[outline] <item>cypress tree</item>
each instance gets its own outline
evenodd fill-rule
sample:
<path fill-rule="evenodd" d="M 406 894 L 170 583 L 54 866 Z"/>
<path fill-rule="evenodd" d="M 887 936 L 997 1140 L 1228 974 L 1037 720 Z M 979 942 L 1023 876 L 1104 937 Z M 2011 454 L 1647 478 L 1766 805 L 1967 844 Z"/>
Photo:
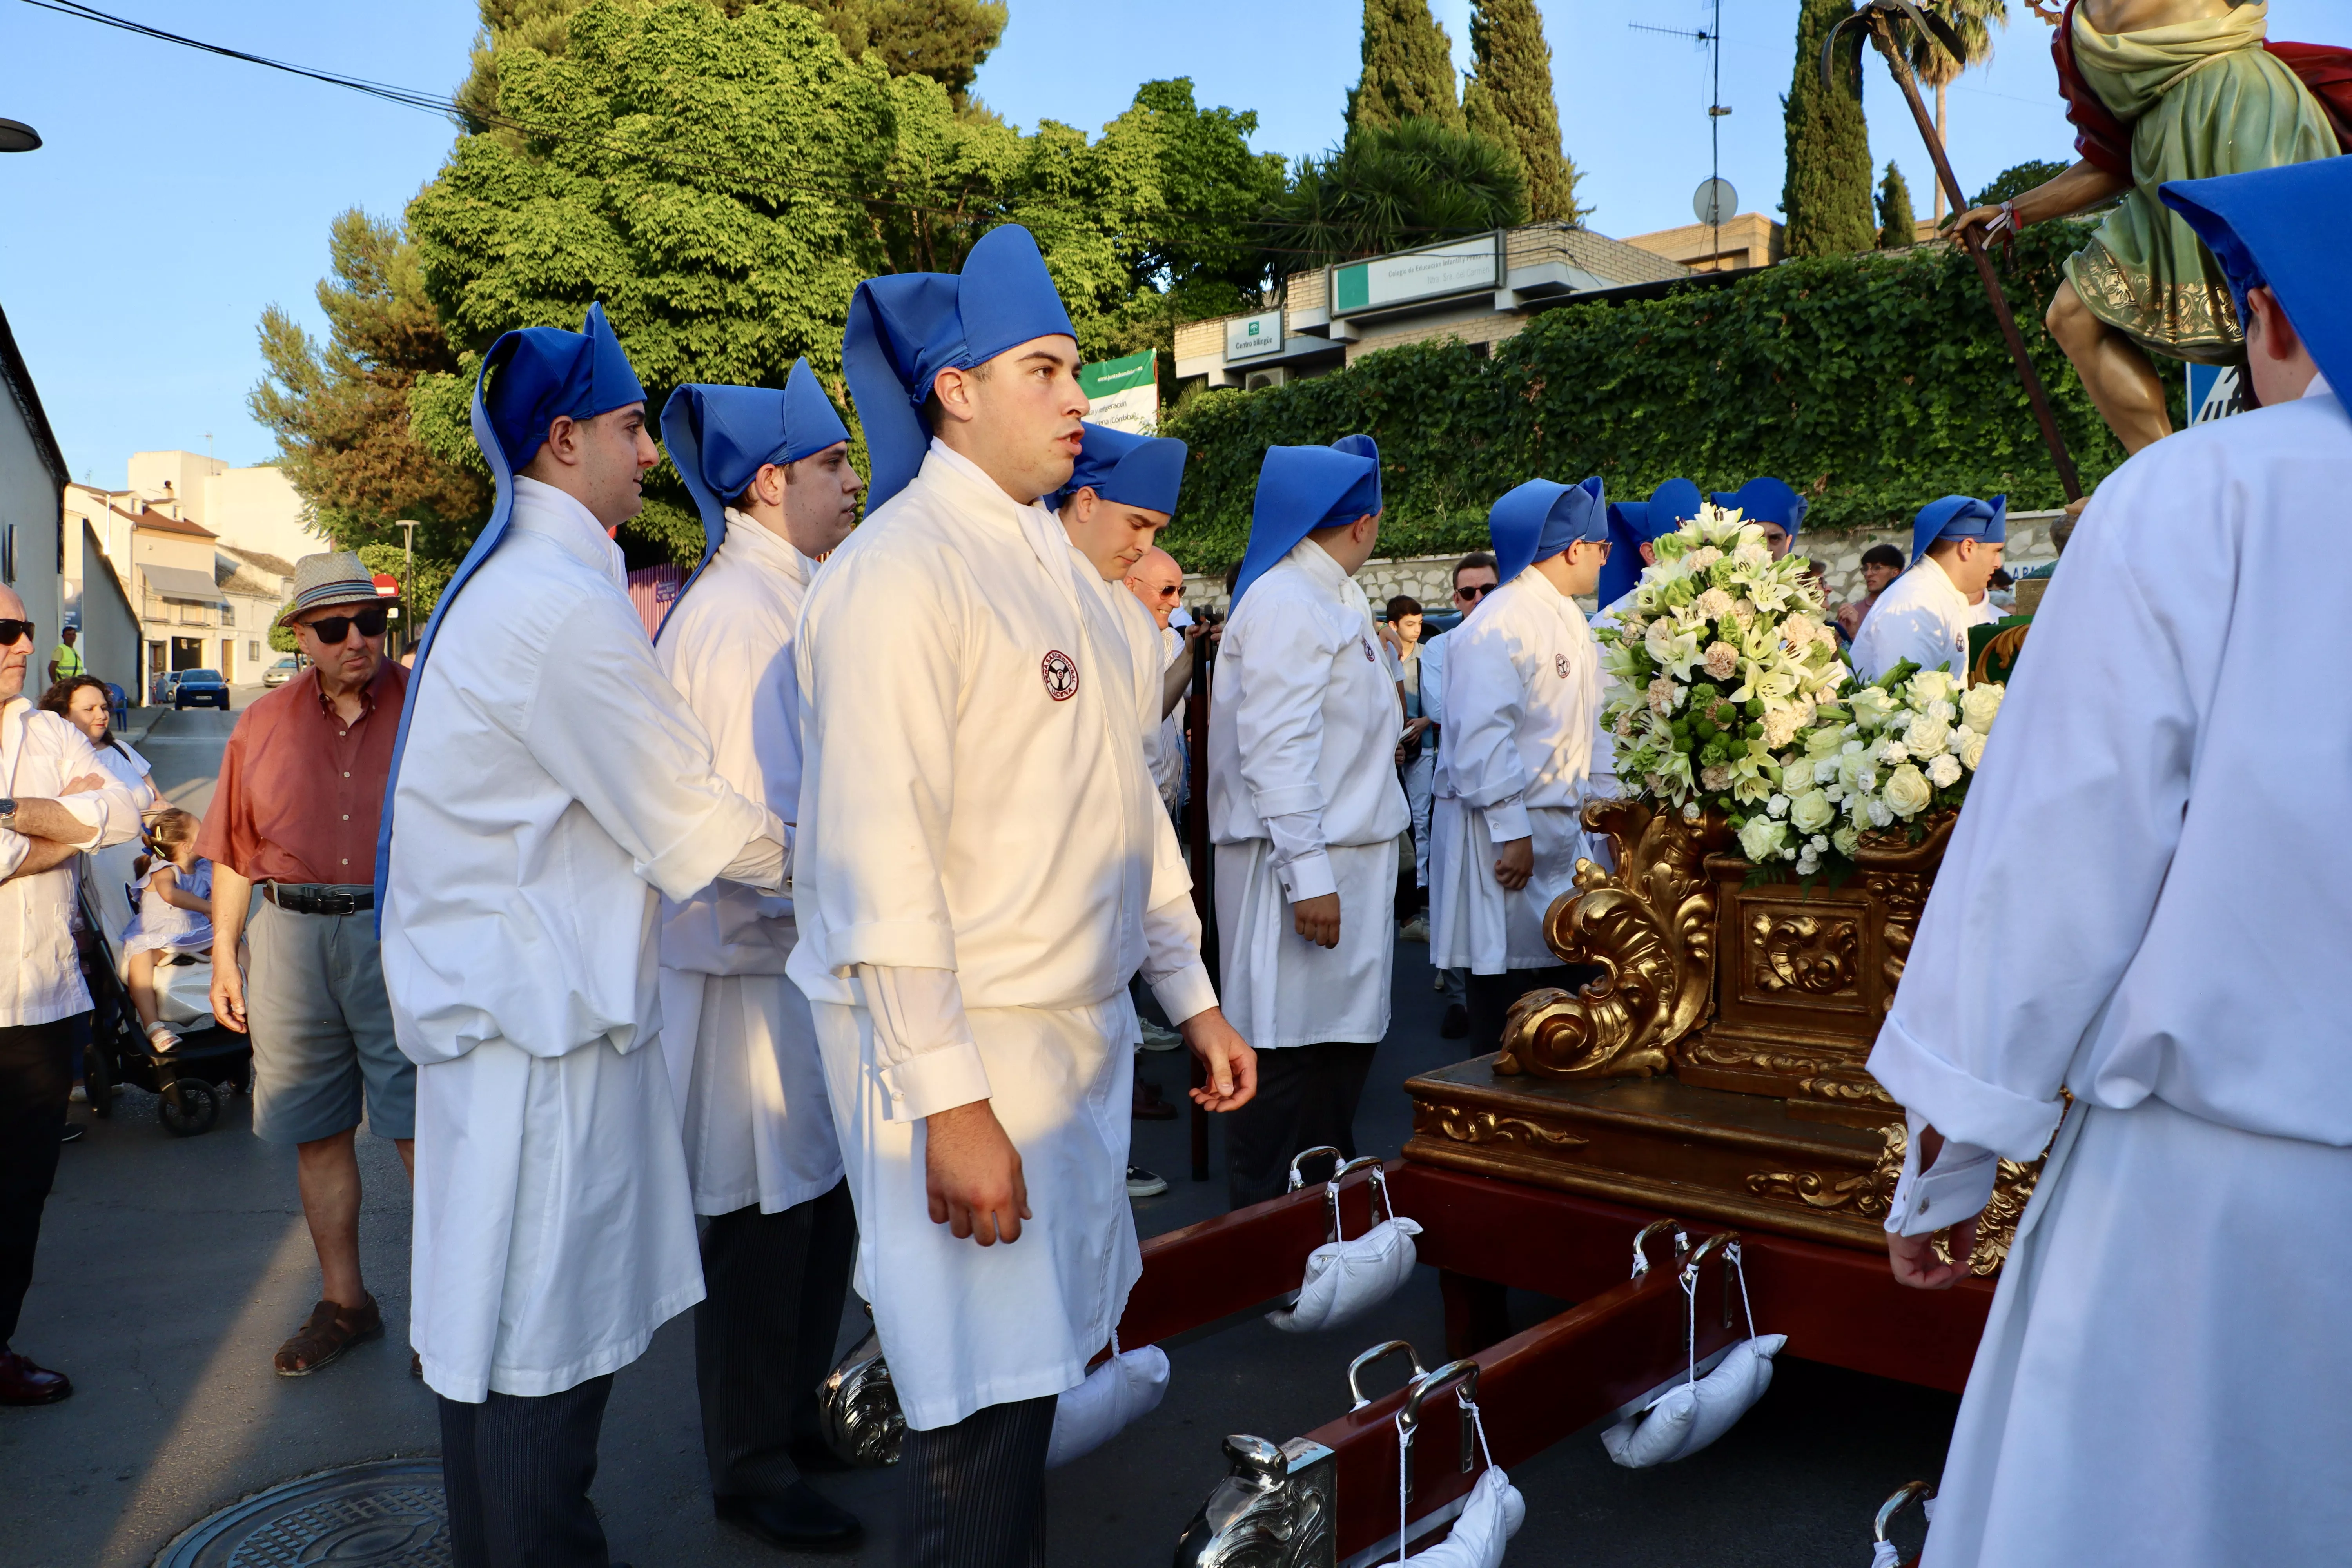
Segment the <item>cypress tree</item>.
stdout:
<path fill-rule="evenodd" d="M 1466 129 L 1462 108 L 1456 97 L 1450 39 L 1430 12 L 1426 0 L 1364 0 L 1360 77 L 1348 97 L 1349 134 L 1369 129 L 1390 129 L 1409 119 L 1428 119 L 1456 132 Z"/>
<path fill-rule="evenodd" d="M 1526 176 L 1529 208 L 1534 220 L 1576 223 L 1581 216 L 1574 198 L 1579 172 L 1562 152 L 1550 65 L 1551 56 L 1534 0 L 1474 0 L 1469 27 L 1475 58 L 1475 76 L 1464 87 L 1463 106 L 1469 129 L 1513 150 Z"/>
<path fill-rule="evenodd" d="M 1890 159 L 1878 188 L 1879 247 L 1883 249 L 1899 248 L 1916 243 L 1916 218 L 1907 183 L 1896 163 Z"/>
<path fill-rule="evenodd" d="M 1825 89 L 1821 77 L 1821 51 L 1831 28 L 1852 11 L 1851 0 L 1801 0 L 1792 89 L 1784 101 L 1786 166 L 1783 198 L 1786 255 L 1792 257 L 1838 255 L 1875 248 L 1878 230 L 1874 221 L 1872 163 L 1861 98 L 1861 32 L 1851 28 L 1842 40 L 1830 87 Z"/>

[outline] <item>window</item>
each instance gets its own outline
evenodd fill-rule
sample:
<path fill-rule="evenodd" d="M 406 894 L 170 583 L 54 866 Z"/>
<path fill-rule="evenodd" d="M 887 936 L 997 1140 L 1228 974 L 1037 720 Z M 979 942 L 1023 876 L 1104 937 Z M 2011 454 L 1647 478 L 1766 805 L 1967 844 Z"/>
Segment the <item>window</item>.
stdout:
<path fill-rule="evenodd" d="M 257 662 L 261 657 L 261 644 L 257 641 L 249 640 L 247 644 L 247 658 Z"/>

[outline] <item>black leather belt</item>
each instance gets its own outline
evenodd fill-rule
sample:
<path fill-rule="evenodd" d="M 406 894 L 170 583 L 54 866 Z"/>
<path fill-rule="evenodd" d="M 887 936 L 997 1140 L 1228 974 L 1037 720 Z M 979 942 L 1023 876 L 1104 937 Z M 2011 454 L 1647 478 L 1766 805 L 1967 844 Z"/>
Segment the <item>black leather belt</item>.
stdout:
<path fill-rule="evenodd" d="M 263 883 L 264 897 L 287 912 L 323 915 L 348 915 L 373 910 L 373 885 L 290 884 Z"/>

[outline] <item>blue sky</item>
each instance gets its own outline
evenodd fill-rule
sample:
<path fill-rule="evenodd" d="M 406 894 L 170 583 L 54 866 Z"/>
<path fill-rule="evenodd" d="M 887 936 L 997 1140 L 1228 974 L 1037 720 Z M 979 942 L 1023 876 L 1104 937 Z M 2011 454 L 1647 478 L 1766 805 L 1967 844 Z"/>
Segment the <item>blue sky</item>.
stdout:
<path fill-rule="evenodd" d="M 180 446 L 241 464 L 268 460 L 275 444 L 245 413 L 245 395 L 261 374 L 255 328 L 272 301 L 320 330 L 311 290 L 326 268 L 326 226 L 346 206 L 396 213 L 441 163 L 453 129 L 436 117 L 0 0 L 0 115 L 34 123 L 48 144 L 36 154 L 0 158 L 0 295 L 76 477 L 120 485 L 131 451 Z M 1012 0 L 1012 26 L 976 84 L 987 103 L 1024 128 L 1047 116 L 1092 129 L 1121 111 L 1142 79 L 1189 74 L 1202 102 L 1257 110 L 1260 150 L 1310 153 L 1334 142 L 1358 63 L 1360 0 Z M 1710 22 L 1706 0 L 1547 0 L 1545 13 L 1565 144 L 1581 168 L 1593 227 L 1621 236 L 1691 222 L 1691 192 L 1708 173 L 1708 56 L 1693 42 L 1634 30 L 1629 24 L 1695 29 Z M 463 76 L 478 15 L 472 0 L 414 0 L 369 6 L 274 0 L 110 0 L 120 13 L 210 41 L 412 88 L 449 91 Z M 2042 23 L 2018 0 L 1993 64 L 1952 90 L 1953 162 L 1969 192 L 2018 161 L 2070 156 Z M 1747 210 L 1775 211 L 1781 178 L 1780 98 L 1791 79 L 1796 0 L 1722 0 L 1722 168 Z M 1924 216 L 1930 184 L 1927 158 L 1893 86 L 1874 61 L 1865 89 L 1876 158 L 1901 163 Z M 2272 0 L 2273 37 L 2352 42 L 2339 0 Z M 1468 0 L 1433 0 L 1466 66 Z"/>

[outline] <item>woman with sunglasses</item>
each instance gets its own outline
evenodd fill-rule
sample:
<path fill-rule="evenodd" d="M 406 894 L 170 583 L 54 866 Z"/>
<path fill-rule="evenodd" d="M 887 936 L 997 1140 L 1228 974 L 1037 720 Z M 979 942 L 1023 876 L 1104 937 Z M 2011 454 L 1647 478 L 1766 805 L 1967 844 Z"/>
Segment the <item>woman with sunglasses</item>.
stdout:
<path fill-rule="evenodd" d="M 152 767 L 147 759 L 111 733 L 111 693 L 106 682 L 84 673 L 58 681 L 46 691 L 38 703 L 42 710 L 60 716 L 88 737 L 100 764 L 131 796 L 143 815 L 163 803 L 151 779 Z"/>

